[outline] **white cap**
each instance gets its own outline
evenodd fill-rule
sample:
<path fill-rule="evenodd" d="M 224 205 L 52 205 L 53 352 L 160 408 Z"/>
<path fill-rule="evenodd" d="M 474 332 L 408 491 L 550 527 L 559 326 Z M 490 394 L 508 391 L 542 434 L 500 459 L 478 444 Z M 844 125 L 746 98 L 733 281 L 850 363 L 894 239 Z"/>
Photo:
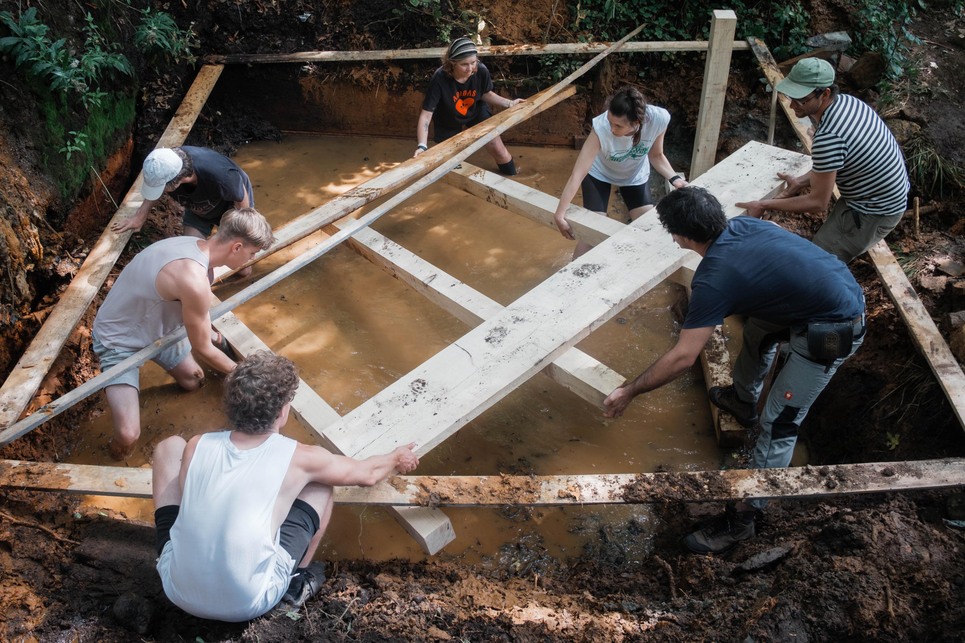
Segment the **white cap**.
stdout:
<path fill-rule="evenodd" d="M 165 185 L 179 174 L 183 166 L 182 159 L 170 148 L 159 148 L 151 152 L 144 161 L 142 174 L 143 178 L 141 193 L 144 198 L 151 201 L 159 199 L 164 192 Z"/>

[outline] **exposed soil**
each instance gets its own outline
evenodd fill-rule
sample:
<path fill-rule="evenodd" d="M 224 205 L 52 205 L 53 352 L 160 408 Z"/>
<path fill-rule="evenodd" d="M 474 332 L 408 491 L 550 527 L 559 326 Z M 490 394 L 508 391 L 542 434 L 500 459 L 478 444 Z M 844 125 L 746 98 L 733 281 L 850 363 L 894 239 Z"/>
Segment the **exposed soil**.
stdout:
<path fill-rule="evenodd" d="M 959 490 L 771 503 L 755 537 L 722 557 L 685 555 L 678 539 L 719 505 L 685 504 L 672 481 L 659 489 L 629 488 L 625 493 L 662 496 L 653 533 L 634 522 L 600 529 L 599 538 L 579 556 L 564 561 L 547 558 L 538 543 L 514 543 L 517 565 L 490 559 L 481 564 L 342 562 L 330 567 L 324 590 L 299 613 L 277 612 L 245 624 L 231 625 L 194 619 L 166 602 L 154 567 L 153 527 L 117 516 L 83 512 L 73 496 L 11 491 L 0 502 L 0 639 L 21 641 L 242 640 L 448 641 L 828 640 L 962 641 L 965 630 L 965 530 L 965 496 Z M 814 464 L 915 460 L 965 456 L 965 435 L 866 257 L 850 266 L 867 292 L 869 331 L 861 351 L 844 366 L 814 407 L 803 429 Z M 31 138 L 38 120 L 24 87 L 0 82 L 0 233 L 3 290 L 0 294 L 0 371 L 6 375 L 115 209 L 101 188 L 63 204 L 41 169 L 40 154 Z M 206 53 L 437 46 L 437 31 L 416 10 L 394 15 L 386 2 L 332 1 L 168 3 L 182 25 L 194 20 Z M 915 125 L 947 162 L 962 165 L 965 131 L 962 20 L 940 9 L 922 15 L 912 29 L 923 41 L 915 50 L 922 77 L 884 111 L 887 117 Z M 928 197 L 918 232 L 910 215 L 889 239 L 934 319 L 956 345 L 948 314 L 965 309 L 962 194 L 947 191 Z M 100 174 L 114 199 L 128 188 L 131 174 L 171 117 L 195 72 L 187 67 L 144 78 L 137 127 Z M 463 1 L 459 9 L 485 17 L 492 44 L 573 40 L 564 4 L 549 0 L 524 2 Z M 735 57 L 720 155 L 766 135 L 769 103 L 751 59 Z M 270 118 L 238 105 L 229 93 L 207 107 L 188 141 L 227 151 L 246 140 L 279 136 Z M 643 78 L 652 99 L 675 113 L 676 140 L 685 140 L 696 119 L 696 93 L 703 65 L 660 66 L 656 59 Z M 83 320 L 45 381 L 34 407 L 56 398 L 97 372 L 90 353 L 89 317 Z M 0 450 L 2 458 L 55 462 L 71 451 L 71 425 L 87 410 L 82 406 Z M 418 92 L 422 82 L 413 64 L 338 66 L 332 79 L 399 92 Z M 816 33 L 850 28 L 847 2 L 809 2 Z M 624 78 L 640 78 L 627 62 L 613 61 L 593 77 L 591 96 L 599 96 Z M 524 94 L 531 61 L 490 65 Z M 174 231 L 158 216 L 125 255 Z M 619 546 L 629 538 L 653 539 L 652 553 L 640 564 Z M 806 237 L 814 232 L 821 217 L 774 217 Z M 572 113 L 575 138 L 599 106 L 588 100 Z M 779 140 L 793 148 L 789 127 L 778 126 Z M 881 98 L 846 84 L 845 89 L 873 102 Z M 437 503 L 445 491 L 437 487 L 424 500 Z M 19 2 L 1 1 L 0 8 L 17 11 Z M 523 501 L 533 489 L 513 489 Z"/>

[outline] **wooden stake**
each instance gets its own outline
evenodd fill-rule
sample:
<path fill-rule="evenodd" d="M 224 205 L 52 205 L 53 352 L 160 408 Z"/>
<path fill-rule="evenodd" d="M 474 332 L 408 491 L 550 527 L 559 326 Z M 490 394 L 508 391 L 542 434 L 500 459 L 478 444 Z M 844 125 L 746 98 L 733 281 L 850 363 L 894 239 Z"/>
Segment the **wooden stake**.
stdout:
<path fill-rule="evenodd" d="M 918 240 L 920 239 L 920 210 L 919 212 L 920 201 L 918 196 L 915 196 L 913 200 L 913 211 L 914 233 L 915 239 Z"/>

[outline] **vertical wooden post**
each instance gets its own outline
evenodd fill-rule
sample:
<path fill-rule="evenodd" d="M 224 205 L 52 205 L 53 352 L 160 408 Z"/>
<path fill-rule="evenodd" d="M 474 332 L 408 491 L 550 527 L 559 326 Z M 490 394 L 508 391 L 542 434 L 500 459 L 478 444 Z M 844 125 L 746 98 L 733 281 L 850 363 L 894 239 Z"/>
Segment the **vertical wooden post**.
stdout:
<path fill-rule="evenodd" d="M 731 10 L 715 10 L 711 24 L 709 46 L 707 55 L 693 155 L 690 170 L 691 179 L 697 178 L 714 165 L 720 129 L 736 26 L 736 14 Z"/>

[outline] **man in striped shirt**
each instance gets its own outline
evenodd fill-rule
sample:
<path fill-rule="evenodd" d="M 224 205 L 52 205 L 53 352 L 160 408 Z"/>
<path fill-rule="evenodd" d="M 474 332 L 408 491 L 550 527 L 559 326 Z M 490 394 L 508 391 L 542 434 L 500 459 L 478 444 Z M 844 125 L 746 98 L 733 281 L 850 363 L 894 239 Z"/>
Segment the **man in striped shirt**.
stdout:
<path fill-rule="evenodd" d="M 859 99 L 839 93 L 833 68 L 827 61 L 817 58 L 806 58 L 796 64 L 786 78 L 777 84 L 776 90 L 788 96 L 793 110 L 798 117 L 810 117 L 816 124 L 812 150 L 812 170 L 799 177 L 777 173 L 788 187 L 775 198 L 736 204 L 752 216 L 760 217 L 766 209 L 792 212 L 810 212 L 826 210 L 836 182 L 841 195 L 812 241 L 846 263 L 866 251 L 895 228 L 907 206 L 909 180 L 901 149 L 884 122 L 871 107 Z"/>

